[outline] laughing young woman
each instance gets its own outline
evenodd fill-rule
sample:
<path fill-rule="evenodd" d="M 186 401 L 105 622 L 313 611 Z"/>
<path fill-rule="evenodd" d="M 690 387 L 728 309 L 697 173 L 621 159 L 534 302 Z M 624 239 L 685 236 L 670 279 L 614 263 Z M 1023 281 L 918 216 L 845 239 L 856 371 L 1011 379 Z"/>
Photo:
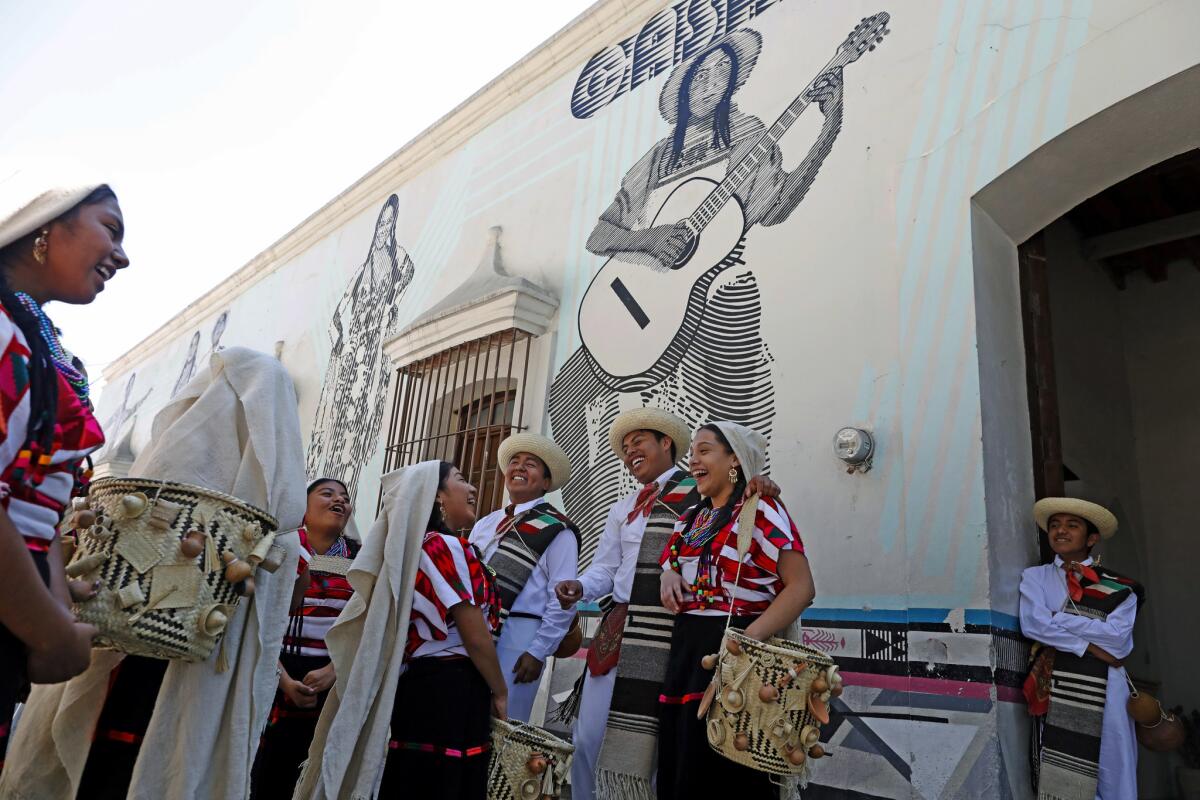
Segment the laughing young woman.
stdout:
<path fill-rule="evenodd" d="M 300 607 L 293 611 L 278 665 L 279 688 L 268 726 L 263 735 L 254 769 L 252 796 L 256 800 L 287 800 L 292 797 L 295 783 L 314 733 L 321 710 L 337 676 L 324 638 L 354 592 L 346 576 L 360 545 L 346 536 L 345 531 L 353 510 L 348 489 L 342 481 L 332 478 L 318 478 L 307 488 L 307 507 L 300 536 L 303 549 L 301 558 L 308 566 L 309 579 Z"/>
<path fill-rule="evenodd" d="M 775 800 L 779 790 L 768 775 L 713 755 L 707 741 L 704 719 L 697 719 L 697 706 L 713 674 L 701 666 L 702 657 L 719 650 L 728 618 L 749 637 L 762 641 L 787 629 L 811 603 L 816 593 L 800 536 L 779 499 L 759 499 L 751 543 L 739 565 L 736 528 L 748 475 L 760 474 L 765 463 L 766 441 L 761 434 L 732 422 L 717 422 L 702 426 L 693 437 L 689 467 L 704 500 L 682 516 L 663 553 L 660 596 L 664 606 L 675 615 L 666 675 L 659 702 L 658 791 L 659 800 L 682 800 L 704 795 L 735 793 L 746 800 Z"/>
<path fill-rule="evenodd" d="M 19 178 L 0 183 L 0 383 L 0 735 L 6 734 L 14 707 L 30 680 L 44 684 L 64 681 L 88 668 L 93 628 L 74 622 L 56 527 L 72 496 L 84 481 L 82 462 L 105 441 L 88 401 L 88 382 L 79 362 L 60 345 L 57 330 L 41 308 L 50 301 L 89 304 L 119 270 L 130 264 L 123 249 L 124 221 L 115 195 L 108 186 L 96 184 L 57 188 L 19 186 Z"/>

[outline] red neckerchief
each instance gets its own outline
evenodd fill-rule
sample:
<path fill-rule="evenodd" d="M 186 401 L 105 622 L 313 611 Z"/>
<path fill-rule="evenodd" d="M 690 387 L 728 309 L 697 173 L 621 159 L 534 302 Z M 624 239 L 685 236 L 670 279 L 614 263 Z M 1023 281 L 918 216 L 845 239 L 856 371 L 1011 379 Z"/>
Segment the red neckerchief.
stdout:
<path fill-rule="evenodd" d="M 633 509 L 627 516 L 627 524 L 631 524 L 640 516 L 648 517 L 650 514 L 658 494 L 659 484 L 655 481 L 644 486 L 637 496 Z"/>

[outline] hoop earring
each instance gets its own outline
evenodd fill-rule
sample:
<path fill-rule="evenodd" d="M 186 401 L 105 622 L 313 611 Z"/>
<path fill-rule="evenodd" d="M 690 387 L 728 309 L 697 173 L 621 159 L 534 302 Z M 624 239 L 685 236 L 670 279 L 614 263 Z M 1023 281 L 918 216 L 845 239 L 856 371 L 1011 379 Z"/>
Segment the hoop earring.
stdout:
<path fill-rule="evenodd" d="M 731 484 L 736 484 L 738 480 L 738 472 L 736 467 L 731 467 L 728 473 L 728 479 Z"/>
<path fill-rule="evenodd" d="M 46 263 L 48 250 L 48 229 L 43 229 L 35 239 L 32 251 L 33 257 L 38 263 L 43 265 Z"/>

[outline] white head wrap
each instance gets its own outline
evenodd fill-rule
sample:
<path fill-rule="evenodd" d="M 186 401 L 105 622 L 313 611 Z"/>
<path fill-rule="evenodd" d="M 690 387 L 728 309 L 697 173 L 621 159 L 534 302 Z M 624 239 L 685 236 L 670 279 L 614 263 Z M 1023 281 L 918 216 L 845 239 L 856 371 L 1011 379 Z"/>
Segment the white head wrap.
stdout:
<path fill-rule="evenodd" d="M 0 179 L 0 249 L 47 224 L 76 206 L 92 192 L 105 184 L 98 182 L 70 183 L 57 185 L 45 177 L 23 171 Z"/>
<path fill-rule="evenodd" d="M 742 468 L 746 481 L 762 473 L 765 467 L 768 442 L 762 434 L 748 427 L 728 421 L 716 421 L 711 423 L 719 428 L 729 443 Z"/>

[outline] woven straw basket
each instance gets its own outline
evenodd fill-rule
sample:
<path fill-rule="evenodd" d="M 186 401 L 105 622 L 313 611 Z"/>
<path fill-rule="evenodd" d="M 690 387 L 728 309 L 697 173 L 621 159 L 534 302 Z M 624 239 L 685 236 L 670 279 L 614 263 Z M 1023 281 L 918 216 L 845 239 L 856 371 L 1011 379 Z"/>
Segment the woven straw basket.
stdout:
<path fill-rule="evenodd" d="M 75 514 L 77 546 L 67 570 L 69 577 L 101 581 L 96 596 L 74 607 L 79 620 L 99 628 L 96 646 L 114 649 L 128 654 L 189 661 L 206 660 L 218 643 L 240 599 L 234 584 L 226 580 L 226 569 L 251 570 L 269 556 L 278 524 L 273 517 L 231 496 L 190 485 L 135 478 L 110 478 L 95 481 L 90 488 L 86 507 Z"/>
<path fill-rule="evenodd" d="M 735 762 L 774 775 L 803 775 L 812 748 L 818 744 L 821 722 L 828 722 L 827 707 L 831 693 L 841 693 L 841 679 L 832 659 L 820 652 L 788 640 L 776 638 L 760 643 L 731 628 L 726 633 L 716 667 L 706 719 L 708 740 L 714 750 Z M 824 690 L 814 691 L 813 682 L 819 678 Z"/>
<path fill-rule="evenodd" d="M 516 721 L 508 722 L 492 719 L 492 751 L 489 764 L 487 800 L 540 800 L 559 797 L 570 770 L 574 746 L 537 727 Z"/>

